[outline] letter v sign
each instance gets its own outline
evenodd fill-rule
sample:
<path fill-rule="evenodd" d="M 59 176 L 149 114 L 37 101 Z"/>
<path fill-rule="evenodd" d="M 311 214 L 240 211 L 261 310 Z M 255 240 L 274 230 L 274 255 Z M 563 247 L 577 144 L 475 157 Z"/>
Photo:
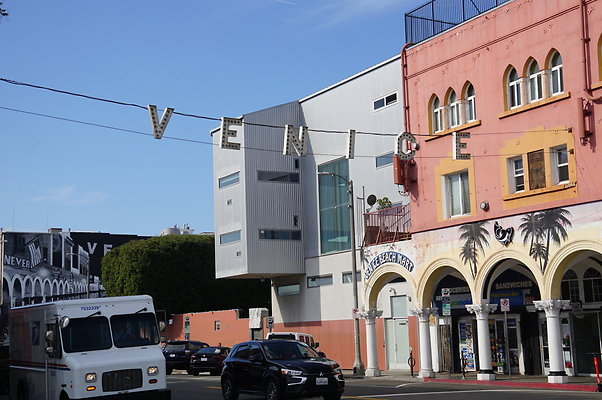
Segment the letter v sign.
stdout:
<path fill-rule="evenodd" d="M 171 116 L 175 108 L 167 108 L 164 110 L 160 121 L 158 121 L 157 108 L 155 105 L 148 105 L 148 111 L 149 109 L 151 123 L 155 139 L 161 139 Z"/>

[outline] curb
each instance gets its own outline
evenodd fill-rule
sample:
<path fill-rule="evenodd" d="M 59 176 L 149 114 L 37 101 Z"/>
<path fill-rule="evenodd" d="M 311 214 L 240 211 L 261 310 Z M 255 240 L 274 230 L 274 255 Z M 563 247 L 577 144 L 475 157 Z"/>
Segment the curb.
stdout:
<path fill-rule="evenodd" d="M 593 385 L 568 384 L 552 383 L 522 382 L 496 381 L 463 380 L 451 379 L 428 378 L 424 378 L 424 382 L 437 383 L 471 384 L 480 385 L 505 386 L 516 387 L 563 390 L 572 391 L 597 392 L 597 386 Z"/>

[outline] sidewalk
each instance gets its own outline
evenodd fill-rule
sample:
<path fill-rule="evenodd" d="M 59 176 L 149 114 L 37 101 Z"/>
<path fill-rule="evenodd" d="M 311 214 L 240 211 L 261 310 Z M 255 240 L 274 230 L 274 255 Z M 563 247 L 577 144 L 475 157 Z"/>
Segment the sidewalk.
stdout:
<path fill-rule="evenodd" d="M 467 373 L 465 379 L 459 374 L 453 374 L 449 375 L 447 372 L 437 373 L 435 378 L 418 379 L 418 372 L 414 372 L 414 377 L 412 377 L 409 371 L 393 370 L 381 371 L 381 376 L 377 377 L 355 377 L 351 370 L 345 370 L 344 375 L 347 380 L 360 379 L 388 382 L 392 384 L 408 383 L 415 382 L 443 383 L 481 385 L 546 389 L 597 392 L 597 382 L 595 377 L 581 376 L 569 377 L 568 384 L 549 384 L 547 376 L 527 375 L 512 375 L 510 378 L 508 375 L 496 374 L 496 381 L 478 381 L 476 372 Z"/>

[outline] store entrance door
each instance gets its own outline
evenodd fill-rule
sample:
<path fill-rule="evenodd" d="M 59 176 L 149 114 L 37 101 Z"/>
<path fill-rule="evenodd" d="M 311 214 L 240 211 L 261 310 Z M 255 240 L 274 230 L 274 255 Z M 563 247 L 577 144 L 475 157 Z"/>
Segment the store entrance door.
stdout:
<path fill-rule="evenodd" d="M 577 366 L 577 374 L 595 374 L 592 353 L 601 353 L 600 331 L 599 312 L 593 313 L 585 313 L 583 318 L 573 318 L 573 324 L 574 332 L 579 332 L 574 337 Z"/>
<path fill-rule="evenodd" d="M 409 341 L 407 319 L 388 319 L 386 322 L 386 350 L 388 366 L 389 369 L 409 369 L 408 361 L 409 355 L 409 349 L 408 345 Z"/>

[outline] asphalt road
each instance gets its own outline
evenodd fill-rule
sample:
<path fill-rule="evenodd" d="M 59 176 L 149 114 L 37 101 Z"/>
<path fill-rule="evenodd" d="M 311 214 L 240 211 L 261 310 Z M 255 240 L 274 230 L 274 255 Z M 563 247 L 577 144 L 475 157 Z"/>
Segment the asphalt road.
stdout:
<path fill-rule="evenodd" d="M 393 399 L 402 400 L 406 399 L 461 400 L 508 400 L 513 398 L 519 400 L 542 399 L 548 400 L 601 399 L 602 394 L 591 392 L 577 392 L 558 390 L 550 390 L 532 389 L 461 384 L 425 383 L 397 383 L 393 381 L 385 381 L 373 379 L 348 379 L 346 383 L 346 388 L 342 399 L 381 400 Z M 196 377 L 182 374 L 168 375 L 168 386 L 172 391 L 172 400 L 222 400 L 219 377 L 215 377 L 202 374 Z M 241 395 L 240 400 L 262 399 L 259 397 Z"/>

